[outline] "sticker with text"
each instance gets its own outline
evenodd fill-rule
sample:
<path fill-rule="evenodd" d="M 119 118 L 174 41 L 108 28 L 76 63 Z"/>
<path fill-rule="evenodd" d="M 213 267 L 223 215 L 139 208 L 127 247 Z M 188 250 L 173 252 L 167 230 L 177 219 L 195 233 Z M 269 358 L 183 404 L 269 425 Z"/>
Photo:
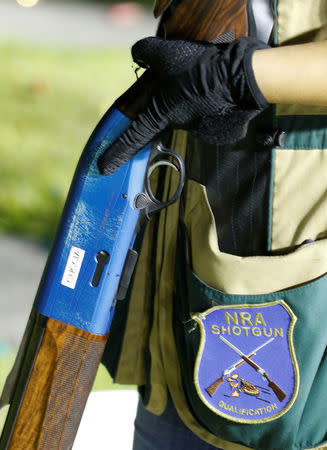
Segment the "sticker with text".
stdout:
<path fill-rule="evenodd" d="M 74 246 L 72 246 L 68 258 L 62 279 L 61 284 L 71 289 L 75 289 L 76 284 L 81 267 L 85 252 L 84 250 Z"/>
<path fill-rule="evenodd" d="M 299 373 L 293 343 L 293 331 L 296 321 L 296 317 L 288 305 L 282 299 L 274 302 L 253 305 L 221 306 L 214 307 L 203 313 L 193 315 L 192 318 L 199 324 L 201 332 L 201 341 L 195 367 L 195 383 L 198 394 L 201 399 L 212 411 L 221 416 L 236 422 L 247 423 L 261 423 L 276 419 L 289 410 L 295 401 L 298 392 L 299 382 Z"/>

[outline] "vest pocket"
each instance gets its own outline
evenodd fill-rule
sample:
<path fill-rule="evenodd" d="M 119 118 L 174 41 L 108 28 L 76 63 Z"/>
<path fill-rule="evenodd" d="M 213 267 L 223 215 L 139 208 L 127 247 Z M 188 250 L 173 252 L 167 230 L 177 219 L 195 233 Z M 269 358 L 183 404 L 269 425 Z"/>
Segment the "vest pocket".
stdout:
<path fill-rule="evenodd" d="M 179 240 L 176 279 L 175 317 L 174 329 L 184 388 L 193 415 L 208 431 L 226 440 L 258 449 L 308 449 L 321 445 L 327 440 L 327 360 L 326 356 L 327 330 L 325 323 L 327 309 L 326 240 L 319 241 L 282 256 L 241 258 L 232 256 L 230 267 L 234 269 L 228 276 L 228 292 L 210 285 L 198 277 L 185 262 L 185 235 L 181 229 Z M 270 284 L 278 288 L 273 291 L 263 288 L 261 293 L 262 279 L 269 279 L 269 275 L 274 278 Z M 216 286 L 227 282 L 216 271 Z M 252 268 L 258 266 L 259 273 Z M 288 276 L 282 272 L 288 269 Z M 231 277 L 235 278 L 235 288 Z"/>

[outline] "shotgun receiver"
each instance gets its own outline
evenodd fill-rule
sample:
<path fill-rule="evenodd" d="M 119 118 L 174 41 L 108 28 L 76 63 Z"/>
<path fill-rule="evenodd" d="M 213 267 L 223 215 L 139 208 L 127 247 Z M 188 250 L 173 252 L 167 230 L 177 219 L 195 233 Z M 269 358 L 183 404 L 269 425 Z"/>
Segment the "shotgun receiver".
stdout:
<path fill-rule="evenodd" d="M 108 177 L 100 176 L 96 166 L 97 157 L 129 126 L 131 120 L 144 108 L 156 80 L 152 80 L 149 73 L 145 72 L 139 80 L 124 94 L 119 98 L 102 119 L 89 139 L 76 170 L 52 249 L 45 268 L 34 304 L 14 366 L 6 382 L 0 405 L 11 404 L 0 441 L 0 450 L 57 450 L 66 450 L 72 447 L 88 396 L 107 340 L 116 300 L 124 297 L 137 257 L 132 247 L 140 222 L 157 210 L 168 205 L 177 198 L 181 191 L 184 177 L 183 163 L 179 157 L 157 144 L 148 145 L 114 174 Z M 157 0 L 155 8 L 155 17 L 163 15 L 159 28 L 160 34 L 168 38 L 212 41 L 222 36 L 222 40 L 238 38 L 247 34 L 247 0 Z M 152 164 L 161 160 L 163 154 L 167 152 L 180 172 L 180 185 L 173 198 L 164 204 L 159 203 L 152 194 L 146 174 L 150 172 Z"/>

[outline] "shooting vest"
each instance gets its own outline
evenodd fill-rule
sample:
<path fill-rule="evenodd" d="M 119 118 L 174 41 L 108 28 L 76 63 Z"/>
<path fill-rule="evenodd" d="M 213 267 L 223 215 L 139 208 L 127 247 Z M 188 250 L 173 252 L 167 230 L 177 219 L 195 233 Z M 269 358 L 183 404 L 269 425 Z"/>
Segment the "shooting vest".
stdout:
<path fill-rule="evenodd" d="M 265 134 L 255 129 L 249 132 L 260 135 L 249 166 L 244 160 L 241 147 L 231 155 L 223 149 L 219 152 L 202 146 L 183 131 L 174 132 L 172 146 L 186 159 L 189 177 L 183 199 L 162 212 L 146 228 L 139 260 L 129 298 L 118 304 L 106 353 L 103 361 L 118 384 L 137 384 L 148 411 L 160 415 L 165 409 L 168 389 L 180 418 L 199 437 L 212 445 L 225 449 L 300 449 L 327 448 L 327 328 L 324 321 L 327 316 L 327 180 L 327 108 L 298 105 L 277 105 L 274 111 L 273 128 L 285 132 Z M 275 32 L 276 44 L 303 42 L 321 37 L 319 29 L 327 25 L 327 0 L 277 0 L 275 6 L 278 17 Z M 162 196 L 167 197 L 176 189 L 174 177 L 166 176 Z M 206 151 L 210 164 L 201 161 L 201 151 Z M 214 182 L 204 183 L 214 174 Z"/>

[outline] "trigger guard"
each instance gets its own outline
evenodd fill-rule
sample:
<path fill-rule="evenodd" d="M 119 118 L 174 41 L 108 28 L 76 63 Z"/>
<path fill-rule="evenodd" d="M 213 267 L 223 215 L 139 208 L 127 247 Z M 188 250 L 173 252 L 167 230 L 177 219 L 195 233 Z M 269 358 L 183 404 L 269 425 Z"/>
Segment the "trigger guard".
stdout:
<path fill-rule="evenodd" d="M 147 178 L 149 179 L 152 174 L 157 167 L 164 166 L 168 166 L 179 172 L 180 171 L 178 167 L 173 163 L 167 160 L 160 160 L 162 161 L 158 161 L 150 166 L 147 173 Z"/>
<path fill-rule="evenodd" d="M 170 205 L 175 202 L 182 192 L 185 180 L 185 166 L 182 157 L 175 152 L 162 146 L 162 144 L 157 142 L 158 143 L 153 143 L 152 151 L 149 158 L 148 168 L 146 172 L 144 190 L 142 194 L 146 199 L 143 207 L 139 208 L 143 210 L 143 214 L 148 220 L 151 215 Z M 179 184 L 175 193 L 169 201 L 162 202 L 156 198 L 151 189 L 150 184 L 150 177 L 154 170 L 161 166 L 167 166 L 180 173 L 180 177 Z M 164 155 L 173 157 L 176 163 L 166 159 L 156 159 L 159 157 Z"/>

